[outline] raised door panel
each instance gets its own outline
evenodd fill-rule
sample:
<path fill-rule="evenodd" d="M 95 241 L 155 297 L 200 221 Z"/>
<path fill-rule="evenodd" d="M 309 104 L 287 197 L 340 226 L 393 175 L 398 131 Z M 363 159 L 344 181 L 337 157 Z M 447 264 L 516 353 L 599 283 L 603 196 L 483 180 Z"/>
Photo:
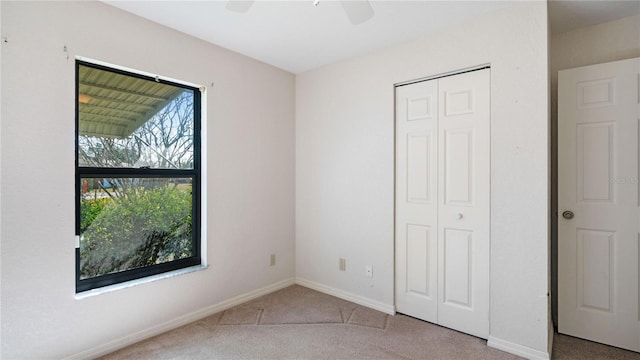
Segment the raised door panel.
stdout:
<path fill-rule="evenodd" d="M 444 161 L 444 170 L 442 187 L 444 187 L 444 203 L 448 205 L 468 206 L 472 206 L 473 200 L 474 179 L 473 166 L 474 162 L 473 155 L 473 129 L 453 129 L 444 131 L 444 151 L 441 155 Z"/>
<path fill-rule="evenodd" d="M 467 230 L 449 229 L 444 229 L 444 236 L 443 240 L 444 248 L 444 270 L 443 277 L 444 285 L 443 300 L 445 304 L 468 308 L 472 308 L 472 291 L 471 293 L 473 279 L 472 268 L 472 232 Z"/>
<path fill-rule="evenodd" d="M 432 133 L 423 132 L 421 133 L 409 133 L 407 136 L 407 170 L 406 174 L 407 184 L 407 203 L 429 203 L 433 197 L 433 185 L 431 179 L 432 166 L 431 161 L 433 137 Z"/>
<path fill-rule="evenodd" d="M 577 268 L 578 306 L 587 309 L 612 312 L 613 310 L 611 305 L 615 302 L 614 295 L 615 294 L 613 276 L 615 244 L 615 232 L 607 231 L 584 229 L 577 229 L 578 264 Z"/>
<path fill-rule="evenodd" d="M 411 224 L 407 226 L 406 268 L 402 270 L 406 273 L 406 285 L 405 292 L 418 296 L 424 296 L 429 298 L 433 297 L 432 290 L 434 288 L 430 278 L 430 268 L 431 256 L 433 245 L 432 241 L 433 233 L 432 228 L 427 226 L 415 225 Z"/>
<path fill-rule="evenodd" d="M 614 197 L 613 193 L 614 189 L 613 177 L 614 165 L 614 149 L 615 123 L 611 122 L 606 122 L 602 123 L 591 123 L 577 124 L 576 128 L 577 134 L 577 169 L 578 173 L 576 177 L 577 183 L 578 201 L 583 202 L 614 202 Z"/>

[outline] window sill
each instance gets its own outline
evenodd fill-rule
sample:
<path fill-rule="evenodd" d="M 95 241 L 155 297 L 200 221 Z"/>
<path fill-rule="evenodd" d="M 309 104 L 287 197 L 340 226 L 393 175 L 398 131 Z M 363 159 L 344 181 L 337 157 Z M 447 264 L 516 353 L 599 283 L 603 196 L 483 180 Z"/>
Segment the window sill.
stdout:
<path fill-rule="evenodd" d="M 81 292 L 75 294 L 75 299 L 79 300 L 128 288 L 161 280 L 203 270 L 209 267 L 207 265 L 198 265 L 181 269 L 142 278 L 121 283 Z"/>

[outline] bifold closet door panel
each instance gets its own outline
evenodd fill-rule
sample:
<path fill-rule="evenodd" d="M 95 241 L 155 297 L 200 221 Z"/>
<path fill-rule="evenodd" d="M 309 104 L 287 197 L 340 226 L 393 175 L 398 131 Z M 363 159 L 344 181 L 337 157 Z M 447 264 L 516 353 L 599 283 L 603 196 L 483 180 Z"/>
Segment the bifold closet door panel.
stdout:
<path fill-rule="evenodd" d="M 489 334 L 490 195 L 490 69 L 485 69 L 439 79 L 438 146 L 438 196 L 439 200 L 438 213 L 438 323 L 486 339 Z"/>
<path fill-rule="evenodd" d="M 396 88 L 396 305 L 397 311 L 431 322 L 437 322 L 437 243 L 438 239 L 437 212 L 438 205 L 437 172 L 438 133 L 437 128 L 438 107 L 437 94 L 437 81 L 428 81 Z"/>

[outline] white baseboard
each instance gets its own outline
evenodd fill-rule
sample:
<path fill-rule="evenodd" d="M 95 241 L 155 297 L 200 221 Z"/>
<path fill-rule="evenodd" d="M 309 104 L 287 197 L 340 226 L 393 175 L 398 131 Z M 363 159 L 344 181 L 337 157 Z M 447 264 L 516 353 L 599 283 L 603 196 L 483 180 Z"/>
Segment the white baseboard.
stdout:
<path fill-rule="evenodd" d="M 494 348 L 513 354 L 524 357 L 528 359 L 535 360 L 550 360 L 550 353 L 538 350 L 521 345 L 491 336 L 490 335 L 487 344 L 488 346 Z"/>
<path fill-rule="evenodd" d="M 76 360 L 95 358 L 105 355 L 125 347 L 168 331 L 190 323 L 235 306 L 295 284 L 294 278 L 290 278 L 267 286 L 232 298 L 171 320 L 106 343 L 65 358 L 65 360 Z"/>
<path fill-rule="evenodd" d="M 395 315 L 395 306 L 387 304 L 348 292 L 309 280 L 297 277 L 295 283 L 302 286 L 327 294 L 376 310 L 392 315 Z"/>

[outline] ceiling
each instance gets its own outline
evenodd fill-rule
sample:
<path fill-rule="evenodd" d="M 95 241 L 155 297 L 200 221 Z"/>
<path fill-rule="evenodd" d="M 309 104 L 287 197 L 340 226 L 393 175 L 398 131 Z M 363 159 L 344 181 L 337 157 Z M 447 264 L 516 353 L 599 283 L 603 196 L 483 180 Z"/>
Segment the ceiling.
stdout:
<path fill-rule="evenodd" d="M 339 1 L 321 0 L 316 7 L 313 0 L 270 1 L 257 0 L 246 13 L 239 13 L 226 10 L 226 0 L 208 1 L 166 1 L 140 0 L 134 1 L 102 0 L 111 5 L 169 27 L 296 74 L 373 51 L 380 48 L 419 37 L 440 28 L 516 4 L 517 1 L 406 1 L 399 0 L 370 1 L 374 14 L 373 18 L 359 25 L 351 25 Z M 640 13 L 640 1 L 550 1 L 550 20 L 552 33 L 562 33 L 570 30 Z"/>

